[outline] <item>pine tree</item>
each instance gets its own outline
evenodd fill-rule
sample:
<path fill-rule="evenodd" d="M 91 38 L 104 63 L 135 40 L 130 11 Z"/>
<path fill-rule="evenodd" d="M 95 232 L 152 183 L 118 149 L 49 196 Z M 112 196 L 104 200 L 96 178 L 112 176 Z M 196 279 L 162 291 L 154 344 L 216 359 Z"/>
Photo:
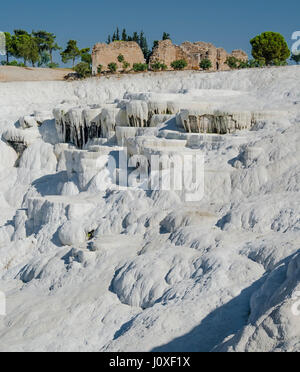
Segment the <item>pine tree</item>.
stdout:
<path fill-rule="evenodd" d="M 137 32 L 134 32 L 133 35 L 132 39 L 133 41 L 138 43 L 139 44 L 140 44 L 140 40 Z"/>
<path fill-rule="evenodd" d="M 71 60 L 73 64 L 73 68 L 75 64 L 75 60 L 80 57 L 81 53 L 77 45 L 77 41 L 73 40 L 69 40 L 67 46 L 67 47 L 61 54 L 62 59 L 63 63 L 67 63 Z"/>
<path fill-rule="evenodd" d="M 6 60 L 7 64 L 9 63 L 9 59 L 12 55 L 13 57 L 15 53 L 16 52 L 14 46 L 13 39 L 10 33 L 6 32 L 5 33 L 5 40 L 6 56 Z"/>
<path fill-rule="evenodd" d="M 122 32 L 122 39 L 123 41 L 127 41 L 128 37 L 127 38 L 127 33 L 125 27 Z"/>
<path fill-rule="evenodd" d="M 33 68 L 35 64 L 39 59 L 39 53 L 38 46 L 35 39 L 30 35 L 26 32 L 24 33 L 19 30 L 17 30 L 17 34 L 15 35 L 13 39 L 15 44 L 16 53 L 16 57 L 19 58 L 23 58 L 25 66 L 27 63 L 27 61 L 31 61 Z"/>
<path fill-rule="evenodd" d="M 46 50 L 49 54 L 50 58 L 50 62 L 53 63 L 53 51 L 60 50 L 62 50 L 61 49 L 55 41 L 56 37 L 53 33 L 46 32 L 46 31 L 41 30 L 36 32 L 32 32 L 32 34 L 35 39 L 38 46 L 40 57 Z"/>
<path fill-rule="evenodd" d="M 170 34 L 165 32 L 164 31 L 162 38 L 162 40 L 170 40 L 171 38 L 170 39 Z"/>
<path fill-rule="evenodd" d="M 143 31 L 141 31 L 139 38 L 139 44 L 141 48 L 144 55 L 144 59 L 145 58 L 147 62 L 149 58 L 150 57 L 150 53 L 149 52 L 147 40 L 145 36 Z"/>

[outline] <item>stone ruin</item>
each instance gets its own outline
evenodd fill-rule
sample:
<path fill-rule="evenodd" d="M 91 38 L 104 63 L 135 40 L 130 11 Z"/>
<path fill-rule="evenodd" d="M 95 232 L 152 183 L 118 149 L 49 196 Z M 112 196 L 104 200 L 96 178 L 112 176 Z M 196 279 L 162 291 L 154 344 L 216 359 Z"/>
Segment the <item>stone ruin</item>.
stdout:
<path fill-rule="evenodd" d="M 118 56 L 123 55 L 126 62 L 130 63 L 131 68 L 134 63 L 145 63 L 144 55 L 139 45 L 135 42 L 116 41 L 109 44 L 101 43 L 96 44 L 93 49 L 92 54 L 92 70 L 94 75 L 97 74 L 98 65 L 102 65 L 102 71 L 108 71 L 108 65 L 112 62 L 117 63 L 118 67 L 118 71 L 123 70 L 123 63 L 118 62 Z"/>
<path fill-rule="evenodd" d="M 227 53 L 225 49 L 215 47 L 212 43 L 198 42 L 193 43 L 189 42 L 185 42 L 178 46 L 173 44 L 171 40 L 158 41 L 159 42 L 150 59 L 150 64 L 156 61 L 164 62 L 171 70 L 171 63 L 176 60 L 185 59 L 188 63 L 187 69 L 199 69 L 199 65 L 202 60 L 207 58 L 211 60 L 212 66 L 211 71 L 223 71 L 230 70 L 229 66 L 225 63 L 228 57 L 232 56 L 243 61 L 248 61 L 248 56 L 243 50 L 234 50 L 231 54 Z"/>
<path fill-rule="evenodd" d="M 231 54 L 227 53 L 225 49 L 215 47 L 212 43 L 199 42 L 193 43 L 189 42 L 185 42 L 178 46 L 174 44 L 169 40 L 159 41 L 150 58 L 150 67 L 153 62 L 159 61 L 166 64 L 171 71 L 171 63 L 182 58 L 188 62 L 187 70 L 199 69 L 199 65 L 202 60 L 207 58 L 211 60 L 212 66 L 211 71 L 225 71 L 230 70 L 229 66 L 225 63 L 228 57 L 234 57 L 243 61 L 248 61 L 248 56 L 243 50 L 234 50 Z M 123 71 L 123 63 L 118 62 L 118 56 L 123 55 L 125 59 L 132 67 L 134 63 L 145 63 L 144 55 L 139 45 L 135 42 L 116 41 L 109 44 L 101 43 L 95 45 L 92 52 L 92 66 L 93 74 L 96 75 L 98 66 L 102 64 L 102 71 L 108 71 L 108 65 L 112 62 L 117 63 L 118 71 Z"/>

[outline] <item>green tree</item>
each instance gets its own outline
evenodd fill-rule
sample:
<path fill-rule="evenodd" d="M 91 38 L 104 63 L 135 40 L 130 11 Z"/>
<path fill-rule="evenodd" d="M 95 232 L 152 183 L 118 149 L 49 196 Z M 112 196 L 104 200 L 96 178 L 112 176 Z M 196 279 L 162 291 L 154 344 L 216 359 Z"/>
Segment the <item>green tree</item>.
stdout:
<path fill-rule="evenodd" d="M 61 47 L 57 44 L 56 39 L 56 35 L 42 30 L 41 30 L 34 32 L 33 30 L 32 34 L 34 38 L 35 38 L 38 45 L 39 51 L 40 54 L 45 51 L 49 52 L 50 59 L 50 63 L 53 63 L 53 52 L 61 50 Z"/>
<path fill-rule="evenodd" d="M 143 31 L 141 31 L 139 38 L 139 44 L 142 50 L 144 57 L 146 60 L 147 61 L 149 60 L 150 54 L 148 47 L 147 39 L 146 38 Z"/>
<path fill-rule="evenodd" d="M 206 58 L 204 59 L 200 62 L 199 67 L 204 70 L 208 70 L 212 68 L 212 64 L 210 60 L 211 59 Z"/>
<path fill-rule="evenodd" d="M 297 63 L 298 65 L 300 62 L 300 53 L 298 54 L 293 54 L 291 58 L 291 60 Z"/>
<path fill-rule="evenodd" d="M 5 44 L 6 50 L 6 59 L 7 65 L 9 62 L 9 58 L 12 56 L 14 56 L 16 51 L 14 46 L 13 39 L 10 33 L 6 32 L 5 33 L 5 38 L 6 46 Z"/>
<path fill-rule="evenodd" d="M 91 68 L 89 64 L 85 62 L 79 62 L 74 68 L 74 69 L 79 76 L 81 78 L 85 78 L 89 76 L 91 76 Z"/>
<path fill-rule="evenodd" d="M 76 59 L 77 59 L 81 56 L 81 52 L 78 47 L 77 45 L 77 41 L 73 40 L 69 40 L 66 48 L 62 53 L 61 51 L 61 55 L 63 63 L 67 63 L 70 61 L 72 61 L 72 65 L 74 68 Z"/>
<path fill-rule="evenodd" d="M 140 43 L 139 36 L 137 32 L 134 32 L 132 37 L 132 41 L 139 43 Z"/>
<path fill-rule="evenodd" d="M 25 67 L 29 60 L 34 68 L 35 64 L 35 63 L 39 61 L 39 53 L 38 46 L 34 38 L 26 32 L 24 33 L 20 32 L 20 30 L 16 30 L 18 31 L 13 39 L 14 44 L 15 42 L 16 56 L 18 58 L 23 58 Z"/>
<path fill-rule="evenodd" d="M 125 27 L 122 32 L 122 41 L 127 41 L 128 38 L 127 33 Z"/>
<path fill-rule="evenodd" d="M 162 38 L 162 40 L 171 40 L 170 34 L 165 32 L 164 31 Z"/>
<path fill-rule="evenodd" d="M 47 68 L 50 62 L 51 64 L 50 57 L 50 56 L 48 52 L 47 51 L 43 51 L 39 56 L 38 67 L 47 66 Z"/>
<path fill-rule="evenodd" d="M 28 35 L 29 37 L 29 33 L 26 31 L 21 29 L 18 29 L 14 30 L 14 35 L 17 36 L 24 35 Z"/>
<path fill-rule="evenodd" d="M 152 52 L 157 46 L 158 48 L 159 43 L 158 39 L 157 41 L 156 39 L 153 43 Z"/>
<path fill-rule="evenodd" d="M 182 59 L 181 60 L 177 60 L 171 63 L 171 67 L 175 70 L 182 70 L 187 67 L 188 64 L 186 60 Z"/>
<path fill-rule="evenodd" d="M 285 62 L 290 56 L 290 51 L 286 42 L 284 38 L 280 33 L 272 32 L 265 32 L 253 38 L 250 42 L 252 46 L 252 54 L 255 60 L 264 60 L 266 65 L 273 65 L 277 63 Z"/>
<path fill-rule="evenodd" d="M 85 48 L 80 51 L 81 58 L 81 62 L 83 62 L 88 63 L 91 67 L 92 63 L 92 57 L 90 53 L 90 48 Z"/>

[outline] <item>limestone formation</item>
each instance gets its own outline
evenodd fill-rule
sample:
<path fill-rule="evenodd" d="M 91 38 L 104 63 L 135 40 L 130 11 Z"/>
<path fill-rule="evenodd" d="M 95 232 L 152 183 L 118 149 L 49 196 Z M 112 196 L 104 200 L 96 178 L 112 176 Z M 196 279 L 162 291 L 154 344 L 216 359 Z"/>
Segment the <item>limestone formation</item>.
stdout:
<path fill-rule="evenodd" d="M 108 71 L 108 65 L 112 62 L 117 63 L 119 71 L 123 69 L 123 63 L 118 62 L 118 56 L 123 55 L 125 60 L 129 63 L 132 67 L 134 63 L 145 63 L 144 55 L 140 47 L 136 42 L 120 41 L 116 41 L 109 44 L 101 43 L 96 44 L 93 49 L 92 56 L 92 66 L 93 74 L 97 74 L 98 65 L 102 65 L 102 71 Z"/>
<path fill-rule="evenodd" d="M 226 63 L 225 63 L 228 57 L 232 56 L 244 61 L 248 61 L 248 57 L 246 53 L 240 50 L 234 50 L 231 55 L 222 48 L 216 48 L 212 43 L 198 42 L 193 43 L 189 42 L 185 42 L 179 46 L 173 44 L 171 40 L 164 40 L 159 42 L 150 59 L 150 65 L 157 60 L 164 63 L 170 68 L 173 61 L 181 59 L 185 59 L 188 63 L 187 69 L 199 69 L 200 62 L 204 59 L 210 59 L 212 66 L 211 71 L 225 71 L 230 69 Z"/>

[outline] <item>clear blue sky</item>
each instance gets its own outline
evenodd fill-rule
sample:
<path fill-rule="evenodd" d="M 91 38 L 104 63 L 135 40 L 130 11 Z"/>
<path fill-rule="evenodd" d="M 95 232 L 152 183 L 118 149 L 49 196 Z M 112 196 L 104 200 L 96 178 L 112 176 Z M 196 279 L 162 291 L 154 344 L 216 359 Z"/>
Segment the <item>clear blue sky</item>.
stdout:
<path fill-rule="evenodd" d="M 291 47 L 291 35 L 295 30 L 300 30 L 300 0 L 294 0 L 252 0 L 248 2 L 241 0 L 214 1 L 188 0 L 184 1 L 174 0 L 153 0 L 149 1 L 127 0 L 98 1 L 94 0 L 53 0 L 48 2 L 41 0 L 12 0 L 0 3 L 0 31 L 12 31 L 18 27 L 29 31 L 43 29 L 56 34 L 59 44 L 64 47 L 69 39 L 77 39 L 80 47 L 91 47 L 97 42 L 106 41 L 107 35 L 113 32 L 116 26 L 125 27 L 130 32 L 143 30 L 148 38 L 148 42 L 151 47 L 154 40 L 159 39 L 164 31 L 170 33 L 173 41 L 178 44 L 184 41 L 203 41 L 210 42 L 229 51 L 233 49 L 244 49 L 249 55 L 251 51 L 249 40 L 254 36 L 264 31 L 274 31 L 282 33 Z"/>

